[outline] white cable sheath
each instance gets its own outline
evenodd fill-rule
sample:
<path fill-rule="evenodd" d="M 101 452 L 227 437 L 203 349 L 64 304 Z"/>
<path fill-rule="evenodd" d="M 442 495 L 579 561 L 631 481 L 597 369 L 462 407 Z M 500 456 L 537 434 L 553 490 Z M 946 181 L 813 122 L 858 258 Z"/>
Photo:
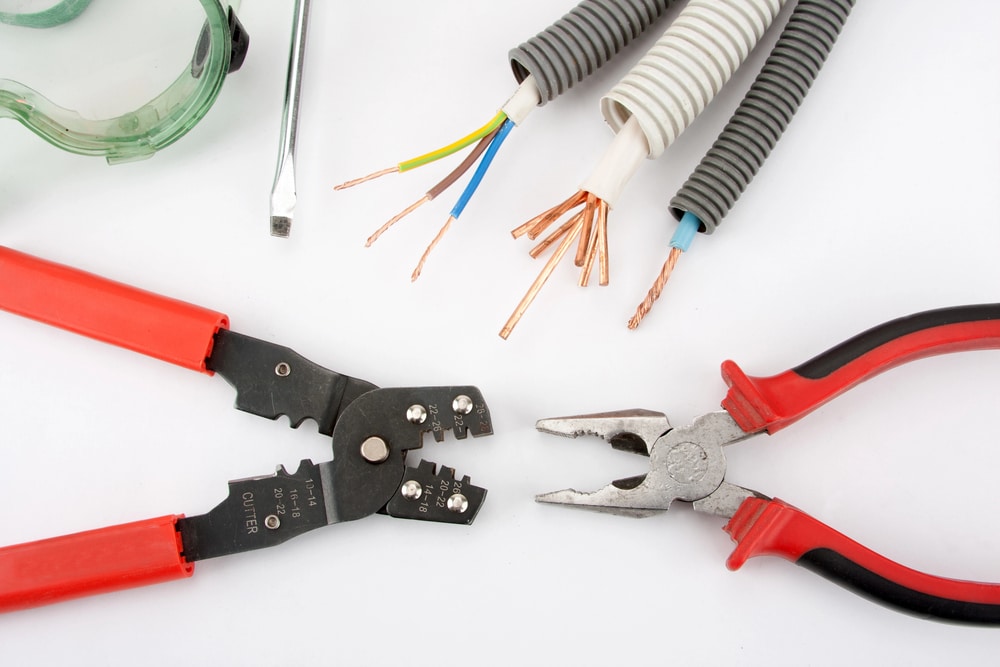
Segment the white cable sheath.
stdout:
<path fill-rule="evenodd" d="M 541 102 L 541 95 L 534 76 L 530 75 L 522 81 L 522 82 L 510 99 L 500 108 L 515 125 L 520 125 Z"/>
<path fill-rule="evenodd" d="M 602 114 L 615 132 L 619 132 L 630 118 L 635 118 L 648 143 L 648 158 L 656 158 L 677 138 L 704 109 L 739 67 L 781 10 L 786 0 L 691 0 L 655 45 L 639 62 L 601 101 Z"/>
<path fill-rule="evenodd" d="M 650 152 L 647 141 L 635 117 L 629 119 L 615 137 L 596 167 L 581 185 L 580 189 L 595 195 L 603 200 L 612 208 L 626 185 Z"/>

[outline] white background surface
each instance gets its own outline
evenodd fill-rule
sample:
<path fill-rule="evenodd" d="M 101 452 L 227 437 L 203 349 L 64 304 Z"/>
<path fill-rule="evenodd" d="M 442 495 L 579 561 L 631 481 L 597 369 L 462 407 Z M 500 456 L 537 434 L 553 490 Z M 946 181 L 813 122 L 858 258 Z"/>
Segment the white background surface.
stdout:
<path fill-rule="evenodd" d="M 491 491 L 475 524 L 467 528 L 375 517 L 314 532 L 272 549 L 199 563 L 191 579 L 0 616 L 0 664 L 216 664 L 467 665 L 967 663 L 995 658 L 998 632 L 926 622 L 883 609 L 780 559 L 756 558 L 735 574 L 723 566 L 732 545 L 719 520 L 681 508 L 641 521 L 537 505 L 534 493 L 573 486 L 586 490 L 641 471 L 645 462 L 592 440 L 562 440 L 533 430 L 540 417 L 633 407 L 664 410 L 678 426 L 718 406 L 724 392 L 717 365 L 730 357 L 756 376 L 780 372 L 879 322 L 929 308 L 999 300 L 1000 8 L 988 2 L 860 1 L 817 84 L 768 163 L 716 236 L 698 236 L 653 313 L 636 333 L 623 326 L 661 264 L 674 226 L 664 207 L 740 100 L 774 40 L 774 32 L 706 113 L 658 162 L 645 164 L 611 215 L 612 285 L 581 290 L 569 266 L 561 266 L 507 343 L 496 333 L 540 267 L 506 231 L 573 192 L 611 138 L 597 111 L 598 99 L 654 39 L 654 34 L 584 84 L 537 112 L 510 137 L 480 192 L 412 286 L 408 273 L 450 209 L 457 191 L 425 207 L 366 251 L 365 237 L 449 170 L 454 161 L 335 194 L 332 185 L 440 145 L 484 122 L 514 89 L 505 52 L 561 15 L 569 2 L 314 2 L 307 56 L 298 162 L 299 206 L 289 241 L 268 236 L 268 199 L 277 147 L 292 2 L 245 1 L 240 15 L 253 40 L 244 68 L 229 79 L 211 113 L 186 138 L 148 161 L 114 167 L 53 149 L 13 122 L 0 123 L 0 244 L 225 312 L 237 331 L 287 345 L 322 365 L 384 385 L 475 383 L 493 409 L 494 437 L 426 445 L 425 457 L 454 467 Z M 224 498 L 227 480 L 269 473 L 275 464 L 329 459 L 329 442 L 307 425 L 297 431 L 230 409 L 234 394 L 226 383 L 6 314 L 0 318 L 1 544 L 11 544 L 171 513 L 202 514 Z M 881 553 L 921 570 L 951 577 L 998 581 L 997 351 L 926 359 L 878 377 L 774 437 L 761 437 L 729 450 L 730 480 L 787 500 Z"/>

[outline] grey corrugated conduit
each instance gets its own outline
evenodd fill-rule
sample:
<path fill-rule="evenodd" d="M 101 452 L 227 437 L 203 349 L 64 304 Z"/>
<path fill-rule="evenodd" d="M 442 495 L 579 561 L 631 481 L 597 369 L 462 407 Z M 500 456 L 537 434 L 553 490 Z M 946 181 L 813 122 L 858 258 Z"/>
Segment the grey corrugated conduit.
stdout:
<path fill-rule="evenodd" d="M 630 72 L 601 101 L 601 111 L 616 135 L 598 164 L 572 196 L 513 230 L 514 237 L 537 238 L 559 219 L 582 207 L 531 251 L 533 257 L 555 245 L 550 258 L 500 331 L 500 336 L 507 339 L 558 263 L 576 242 L 575 264 L 581 267 L 579 285 L 586 286 L 594 266 L 599 267 L 599 284 L 609 283 L 607 215 L 642 162 L 659 156 L 699 115 L 740 66 L 779 13 L 786 0 L 689 0 L 683 11 Z"/>
<path fill-rule="evenodd" d="M 712 234 L 757 173 L 791 121 L 822 67 L 847 19 L 856 0 L 799 0 L 765 64 L 741 103 L 715 142 L 670 203 L 670 211 L 681 222 L 670 243 L 671 251 L 652 286 L 629 322 L 629 328 L 636 328 L 659 297 L 681 254 L 687 250 L 697 231 Z"/>
<path fill-rule="evenodd" d="M 539 91 L 540 105 L 552 101 L 601 67 L 665 13 L 673 0 L 583 0 L 572 10 L 545 30 L 509 52 L 509 58 L 514 75 L 519 85 L 531 74 Z"/>
<path fill-rule="evenodd" d="M 685 212 L 691 212 L 702 222 L 702 232 L 712 233 L 725 217 L 761 167 L 791 121 L 827 58 L 856 0 L 799 0 L 785 28 L 757 78 L 722 132 L 691 175 L 670 202 L 671 211 L 679 220 Z"/>

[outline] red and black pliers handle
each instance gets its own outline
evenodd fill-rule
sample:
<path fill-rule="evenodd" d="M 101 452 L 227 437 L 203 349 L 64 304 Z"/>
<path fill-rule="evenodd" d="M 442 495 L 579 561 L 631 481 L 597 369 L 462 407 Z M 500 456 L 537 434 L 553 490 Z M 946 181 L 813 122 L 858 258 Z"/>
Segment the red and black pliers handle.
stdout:
<path fill-rule="evenodd" d="M 662 412 L 630 411 L 540 420 L 538 430 L 563 435 L 598 434 L 619 448 L 650 455 L 650 471 L 642 476 L 617 481 L 591 494 L 568 489 L 538 496 L 542 502 L 588 507 L 631 516 L 646 516 L 667 510 L 675 499 L 693 503 L 694 509 L 730 518 L 725 528 L 738 544 L 727 565 L 735 570 L 753 555 L 776 555 L 800 564 L 858 593 L 914 615 L 954 622 L 1000 625 L 1000 585 L 948 579 L 917 572 L 877 554 L 790 505 L 725 481 L 726 463 L 722 448 L 758 433 L 773 433 L 791 424 L 853 386 L 898 365 L 924 357 L 950 352 L 1000 348 L 1000 303 L 940 309 L 894 320 L 869 330 L 788 371 L 771 377 L 750 377 L 731 361 L 722 364 L 722 374 L 730 389 L 722 404 L 726 411 L 706 414 L 684 428 L 671 428 Z"/>
<path fill-rule="evenodd" d="M 782 374 L 764 378 L 747 376 L 734 362 L 726 361 L 721 372 L 730 389 L 722 405 L 745 432 L 776 432 L 859 383 L 903 363 L 924 357 L 953 352 L 1000 348 L 1000 304 L 984 304 L 933 310 L 890 321 L 867 331 Z M 948 621 L 1000 625 L 1000 585 L 949 579 L 928 575 L 897 564 L 863 546 L 790 505 L 776 499 L 747 498 L 725 527 L 738 545 L 726 564 L 735 570 L 749 558 L 758 555 L 776 555 L 806 567 L 854 591 L 905 611 Z"/>
<path fill-rule="evenodd" d="M 475 386 L 383 388 L 321 367 L 288 348 L 231 331 L 225 314 L 156 294 L 0 246 L 0 308 L 207 374 L 218 373 L 237 390 L 236 408 L 273 420 L 284 414 L 293 428 L 312 418 L 321 434 L 332 436 L 333 460 L 317 463 L 305 459 L 291 474 L 281 466 L 275 474 L 229 481 L 229 497 L 208 513 L 196 516 L 172 515 L 0 548 L 0 612 L 191 576 L 195 561 L 272 546 L 310 530 L 380 512 L 393 517 L 471 524 L 487 491 L 455 476 L 454 470 L 423 461 L 416 468 L 405 465 L 406 451 L 421 447 L 424 432 L 441 441 L 448 430 L 460 438 L 491 434 L 492 426 L 486 403 Z M 404 481 L 422 493 L 408 496 L 400 493 Z"/>

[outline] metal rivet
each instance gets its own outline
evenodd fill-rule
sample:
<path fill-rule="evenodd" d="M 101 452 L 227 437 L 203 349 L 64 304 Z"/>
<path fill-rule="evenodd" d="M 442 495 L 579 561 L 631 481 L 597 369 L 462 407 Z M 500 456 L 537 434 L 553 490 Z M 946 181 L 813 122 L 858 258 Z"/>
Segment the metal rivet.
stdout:
<path fill-rule="evenodd" d="M 373 436 L 366 439 L 361 445 L 360 452 L 364 459 L 372 463 L 380 463 L 385 461 L 389 455 L 389 449 L 387 444 L 383 439 L 376 436 Z"/>
<path fill-rule="evenodd" d="M 422 486 L 416 481 L 410 480 L 403 483 L 401 490 L 401 495 L 408 500 L 416 500 L 420 498 L 422 494 Z"/>
<path fill-rule="evenodd" d="M 447 501 L 447 508 L 451 511 L 457 513 L 464 513 L 467 509 L 469 504 L 467 499 L 464 495 L 457 493 L 451 496 Z"/>
<path fill-rule="evenodd" d="M 415 404 L 407 408 L 406 416 L 408 421 L 414 424 L 420 424 L 424 423 L 427 417 L 427 412 L 423 405 Z"/>
<path fill-rule="evenodd" d="M 462 415 L 467 415 L 472 412 L 474 405 L 472 399 L 465 395 L 459 395 L 453 400 L 452 407 L 455 414 Z"/>
<path fill-rule="evenodd" d="M 280 519 L 275 515 L 268 515 L 264 520 L 264 524 L 267 529 L 273 530 L 277 529 L 280 525 Z"/>
<path fill-rule="evenodd" d="M 281 362 L 276 365 L 275 370 L 275 374 L 280 377 L 287 377 L 291 372 L 291 368 L 289 364 L 285 362 Z"/>

